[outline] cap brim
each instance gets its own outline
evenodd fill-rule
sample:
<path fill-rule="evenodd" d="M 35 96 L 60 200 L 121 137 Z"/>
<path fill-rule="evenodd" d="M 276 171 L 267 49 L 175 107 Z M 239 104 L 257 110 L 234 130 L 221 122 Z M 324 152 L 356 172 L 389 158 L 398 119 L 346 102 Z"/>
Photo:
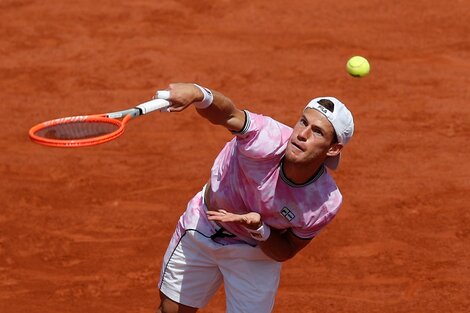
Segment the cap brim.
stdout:
<path fill-rule="evenodd" d="M 335 170 L 338 168 L 341 156 L 341 154 L 338 154 L 338 155 L 330 157 L 327 157 L 324 163 L 327 167 L 333 170 Z"/>

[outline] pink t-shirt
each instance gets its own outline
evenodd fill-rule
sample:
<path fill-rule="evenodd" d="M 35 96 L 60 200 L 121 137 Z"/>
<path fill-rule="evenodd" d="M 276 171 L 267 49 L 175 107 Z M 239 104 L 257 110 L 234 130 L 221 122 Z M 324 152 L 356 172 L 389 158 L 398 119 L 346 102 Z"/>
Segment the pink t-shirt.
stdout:
<path fill-rule="evenodd" d="M 245 111 L 247 117 L 244 129 L 228 142 L 217 157 L 211 170 L 211 187 L 212 191 L 209 205 L 210 209 L 223 209 L 230 212 L 241 214 L 252 212 L 258 212 L 266 224 L 273 228 L 280 229 L 290 229 L 299 238 L 310 239 L 317 235 L 321 229 L 331 221 L 337 213 L 342 201 L 342 196 L 334 181 L 324 167 L 305 184 L 297 185 L 287 179 L 282 170 L 282 161 L 288 141 L 292 133 L 291 128 L 268 117 Z M 203 232 L 210 228 L 211 223 L 207 218 L 202 200 L 201 191 L 189 202 L 187 210 L 180 221 L 185 229 L 197 229 Z M 244 227 L 234 223 L 220 223 L 225 229 L 250 244 L 256 244 Z"/>

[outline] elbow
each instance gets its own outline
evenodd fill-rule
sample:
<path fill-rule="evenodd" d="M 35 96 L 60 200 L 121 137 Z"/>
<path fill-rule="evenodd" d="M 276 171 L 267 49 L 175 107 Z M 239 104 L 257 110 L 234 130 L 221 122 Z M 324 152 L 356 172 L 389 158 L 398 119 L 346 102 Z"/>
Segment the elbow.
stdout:
<path fill-rule="evenodd" d="M 295 253 L 292 254 L 283 256 L 278 258 L 277 261 L 279 262 L 283 262 L 287 261 L 291 259 L 295 256 Z"/>
<path fill-rule="evenodd" d="M 265 254 L 272 259 L 278 262 L 284 262 L 289 260 L 294 257 L 296 253 L 294 252 L 288 251 L 290 252 L 285 251 L 281 253 L 274 253 L 266 251 L 264 251 Z"/>
<path fill-rule="evenodd" d="M 272 259 L 278 262 L 282 262 L 281 263 L 286 261 L 290 259 L 292 257 L 271 257 Z"/>

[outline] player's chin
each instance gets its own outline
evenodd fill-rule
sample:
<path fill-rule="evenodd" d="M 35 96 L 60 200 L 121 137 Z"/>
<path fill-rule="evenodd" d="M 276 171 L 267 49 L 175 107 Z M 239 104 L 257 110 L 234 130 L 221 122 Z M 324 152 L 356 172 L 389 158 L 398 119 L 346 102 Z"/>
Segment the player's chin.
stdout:
<path fill-rule="evenodd" d="M 288 149 L 287 148 L 286 153 L 284 158 L 285 162 L 294 163 L 302 163 L 303 159 L 303 153 L 297 150 L 293 149 Z"/>

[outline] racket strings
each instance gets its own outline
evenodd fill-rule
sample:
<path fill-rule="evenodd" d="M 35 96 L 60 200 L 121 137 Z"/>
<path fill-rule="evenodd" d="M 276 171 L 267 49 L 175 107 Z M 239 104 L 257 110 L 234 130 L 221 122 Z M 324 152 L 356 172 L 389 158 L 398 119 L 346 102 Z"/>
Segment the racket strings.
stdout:
<path fill-rule="evenodd" d="M 101 136 L 110 134 L 118 130 L 120 126 L 120 124 L 103 121 L 77 121 L 75 122 L 71 122 L 59 124 L 48 126 L 38 130 L 34 133 L 36 136 L 48 139 L 61 140 L 76 140 L 87 139 Z"/>

